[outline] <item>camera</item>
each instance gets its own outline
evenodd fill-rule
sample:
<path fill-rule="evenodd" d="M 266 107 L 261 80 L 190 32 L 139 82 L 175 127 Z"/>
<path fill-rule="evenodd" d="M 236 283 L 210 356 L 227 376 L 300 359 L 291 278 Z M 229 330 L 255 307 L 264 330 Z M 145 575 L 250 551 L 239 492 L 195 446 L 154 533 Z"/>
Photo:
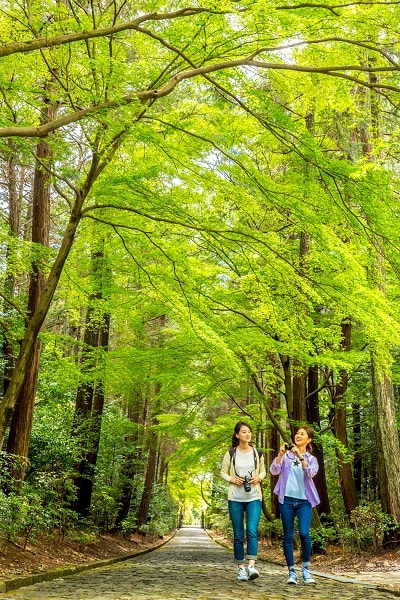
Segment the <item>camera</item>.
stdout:
<path fill-rule="evenodd" d="M 244 482 L 243 483 L 244 489 L 246 492 L 250 492 L 251 490 L 251 486 L 249 482 L 249 476 L 246 475 L 244 478 Z"/>
<path fill-rule="evenodd" d="M 290 451 L 293 447 L 293 444 L 285 444 L 285 449 L 286 451 Z"/>

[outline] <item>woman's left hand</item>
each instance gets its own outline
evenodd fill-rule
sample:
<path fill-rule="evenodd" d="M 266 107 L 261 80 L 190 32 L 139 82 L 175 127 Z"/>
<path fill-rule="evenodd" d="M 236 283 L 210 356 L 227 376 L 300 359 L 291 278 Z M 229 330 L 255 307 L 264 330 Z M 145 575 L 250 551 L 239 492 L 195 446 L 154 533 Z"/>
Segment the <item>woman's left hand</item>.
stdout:
<path fill-rule="evenodd" d="M 250 478 L 250 483 L 254 485 L 255 485 L 261 482 L 261 480 L 259 476 L 255 475 Z"/>

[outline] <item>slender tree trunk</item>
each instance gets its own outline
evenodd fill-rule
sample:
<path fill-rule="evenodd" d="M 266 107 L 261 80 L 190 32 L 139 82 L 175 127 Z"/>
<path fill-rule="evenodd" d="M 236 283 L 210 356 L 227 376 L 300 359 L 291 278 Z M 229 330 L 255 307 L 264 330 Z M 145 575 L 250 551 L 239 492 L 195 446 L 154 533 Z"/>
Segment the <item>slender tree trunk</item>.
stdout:
<path fill-rule="evenodd" d="M 278 497 L 273 492 L 277 480 L 277 476 L 272 475 L 270 472 L 270 467 L 275 457 L 278 453 L 280 446 L 280 438 L 278 430 L 274 426 L 269 426 L 266 431 L 265 447 L 273 451 L 266 452 L 264 457 L 267 474 L 269 474 L 270 486 L 269 485 L 270 493 L 270 502 L 272 514 L 276 516 L 279 515 Z M 275 413 L 277 409 L 281 409 L 278 393 L 277 391 L 269 396 L 269 400 L 271 409 Z M 273 358 L 274 363 L 276 362 Z"/>
<path fill-rule="evenodd" d="M 326 480 L 326 473 L 324 455 L 322 443 L 317 440 L 313 441 L 313 453 L 318 460 L 319 470 L 314 479 L 321 501 L 317 508 L 319 514 L 330 514 L 331 511 Z M 308 392 L 306 400 L 307 408 L 307 421 L 311 424 L 320 426 L 319 397 L 318 399 L 319 377 L 318 378 L 319 371 L 318 366 L 308 368 Z"/>
<path fill-rule="evenodd" d="M 294 434 L 298 427 L 306 423 L 307 419 L 306 397 L 307 379 L 307 370 L 296 360 L 293 366 L 293 417 L 294 423 L 291 424 L 292 434 Z M 299 269 L 304 277 L 309 269 L 309 264 L 308 266 L 310 251 L 309 236 L 304 232 L 300 232 L 299 255 Z M 306 120 L 307 126 L 310 130 L 312 126 L 312 114 Z M 308 168 L 306 166 L 306 177 L 309 177 Z"/>
<path fill-rule="evenodd" d="M 83 377 L 88 377 L 88 372 L 94 371 L 91 381 L 80 385 L 77 392 L 74 420 L 81 432 L 86 432 L 89 446 L 84 456 L 76 468 L 79 475 L 74 481 L 77 488 L 77 497 L 73 506 L 80 515 L 86 518 L 89 514 L 100 440 L 102 416 L 104 405 L 104 359 L 102 355 L 92 356 L 100 350 L 108 351 L 110 318 L 107 313 L 103 314 L 99 323 L 99 314 L 96 309 L 96 319 L 92 320 L 94 310 L 88 310 L 85 332 L 85 350 L 87 354 L 82 366 Z M 104 299 L 103 287 L 107 281 L 108 270 L 105 264 L 104 250 L 103 249 L 92 254 L 92 273 L 95 289 L 92 300 L 96 300 L 97 304 Z"/>
<path fill-rule="evenodd" d="M 16 155 L 11 143 L 10 154 L 7 161 L 6 179 L 8 190 L 9 227 L 11 236 L 18 237 L 20 229 L 20 219 L 22 200 L 22 195 L 19 191 L 17 183 L 18 178 L 17 174 Z M 14 357 L 16 353 L 17 344 L 13 342 L 10 336 L 12 323 L 13 311 L 12 307 L 5 301 L 3 306 L 4 320 L 9 327 L 4 333 L 3 346 L 4 365 L 3 372 L 3 395 L 6 393 L 12 373 L 14 365 Z M 15 277 L 13 273 L 9 268 L 9 263 L 10 253 L 7 247 L 6 261 L 7 269 L 5 274 L 4 287 L 4 294 L 12 301 L 15 295 Z M 20 168 L 20 175 L 23 179 L 23 170 Z"/>
<path fill-rule="evenodd" d="M 354 450 L 353 469 L 354 479 L 356 488 L 357 496 L 360 497 L 362 493 L 362 480 L 363 460 L 362 443 L 361 420 L 361 405 L 356 401 L 352 406 L 352 413 L 353 415 L 352 422 Z"/>
<path fill-rule="evenodd" d="M 127 450 L 125 454 L 123 467 L 121 473 L 124 482 L 121 495 L 120 508 L 117 515 L 115 523 L 117 529 L 123 520 L 128 517 L 131 504 L 133 489 L 133 485 L 137 472 L 137 464 L 141 459 L 141 451 L 138 450 L 138 435 L 140 411 L 141 409 L 139 396 L 137 397 L 129 408 L 128 412 L 128 416 L 131 421 L 136 424 L 136 432 L 126 439 Z"/>
<path fill-rule="evenodd" d="M 151 497 L 156 476 L 157 445 L 157 437 L 154 432 L 150 431 L 148 443 L 149 451 L 146 468 L 146 472 L 143 491 L 138 511 L 137 527 L 139 531 L 142 526 L 148 522 Z"/>
<path fill-rule="evenodd" d="M 348 374 L 343 370 L 340 374 L 340 380 L 336 385 L 333 392 L 334 416 L 333 428 L 335 437 L 340 443 L 335 449 L 338 463 L 338 470 L 342 496 L 346 513 L 350 514 L 352 510 L 358 506 L 358 500 L 355 483 L 352 470 L 352 461 L 348 455 L 347 451 L 349 447 L 347 432 L 347 418 L 346 395 L 348 384 Z M 342 346 L 345 351 L 349 352 L 351 341 L 351 322 L 349 320 L 342 322 Z"/>

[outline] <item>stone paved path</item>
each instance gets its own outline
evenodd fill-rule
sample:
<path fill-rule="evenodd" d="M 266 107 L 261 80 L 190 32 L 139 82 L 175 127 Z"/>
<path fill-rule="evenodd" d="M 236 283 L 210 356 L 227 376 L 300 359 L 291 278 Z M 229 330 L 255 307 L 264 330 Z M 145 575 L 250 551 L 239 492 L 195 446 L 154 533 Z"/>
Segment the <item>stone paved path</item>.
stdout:
<path fill-rule="evenodd" d="M 105 567 L 90 570 L 60 579 L 39 583 L 0 595 L 0 600 L 156 600 L 268 600 L 381 600 L 389 600 L 396 597 L 392 593 L 379 590 L 375 586 L 344 582 L 321 576 L 316 577 L 317 584 L 307 586 L 300 584 L 291 587 L 286 584 L 286 569 L 259 560 L 260 579 L 250 582 L 237 582 L 232 552 L 218 545 L 200 528 L 184 527 L 165 545 L 149 553 Z"/>

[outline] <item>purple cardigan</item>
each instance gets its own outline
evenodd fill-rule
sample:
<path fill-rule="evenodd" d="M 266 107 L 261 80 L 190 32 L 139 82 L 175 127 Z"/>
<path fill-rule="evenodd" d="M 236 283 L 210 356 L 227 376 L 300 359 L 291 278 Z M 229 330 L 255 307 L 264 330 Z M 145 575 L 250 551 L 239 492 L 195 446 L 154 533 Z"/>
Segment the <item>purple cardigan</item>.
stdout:
<path fill-rule="evenodd" d="M 313 507 L 317 506 L 320 502 L 319 496 L 314 483 L 313 478 L 318 471 L 319 467 L 317 459 L 308 452 L 304 452 L 304 456 L 308 464 L 307 468 L 303 468 L 305 493 L 308 500 Z M 273 492 L 278 495 L 279 503 L 283 504 L 284 500 L 286 485 L 291 467 L 292 461 L 284 454 L 279 464 L 276 463 L 276 457 L 271 465 L 270 470 L 271 474 L 280 476 Z"/>

